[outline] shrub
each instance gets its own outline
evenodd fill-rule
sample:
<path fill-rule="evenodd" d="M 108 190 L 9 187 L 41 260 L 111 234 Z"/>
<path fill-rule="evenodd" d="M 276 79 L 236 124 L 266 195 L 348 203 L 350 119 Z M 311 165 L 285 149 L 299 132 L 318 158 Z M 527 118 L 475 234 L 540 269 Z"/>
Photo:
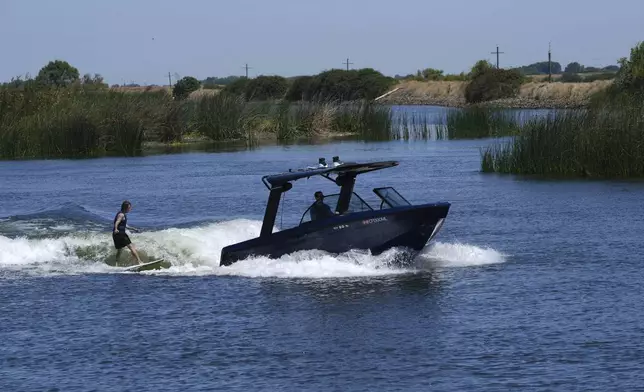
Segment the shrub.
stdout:
<path fill-rule="evenodd" d="M 640 91 L 644 90 L 644 42 L 641 42 L 633 48 L 631 50 L 629 59 L 623 58 L 619 60 L 621 67 L 616 76 L 614 84 L 614 88 L 619 91 Z"/>
<path fill-rule="evenodd" d="M 576 73 L 564 72 L 559 80 L 564 83 L 579 83 L 585 80 L 581 76 Z"/>
<path fill-rule="evenodd" d="M 284 77 L 278 76 L 259 76 L 256 78 L 250 79 L 245 85 L 244 93 L 246 100 L 264 100 L 279 99 L 283 97 L 288 88 L 288 82 Z"/>
<path fill-rule="evenodd" d="M 338 69 L 329 70 L 312 77 L 301 77 L 294 81 L 285 98 L 292 100 L 341 101 L 372 100 L 384 93 L 395 81 L 394 79 L 383 75 L 379 72 L 370 68 L 346 71 Z"/>
<path fill-rule="evenodd" d="M 173 96 L 177 99 L 181 100 L 186 98 L 194 91 L 199 90 L 200 86 L 200 82 L 196 78 L 189 76 L 183 78 L 176 82 L 173 88 Z"/>
<path fill-rule="evenodd" d="M 226 85 L 222 91 L 224 93 L 236 96 L 245 96 L 246 87 L 250 79 L 246 78 L 247 77 L 242 77 Z"/>
<path fill-rule="evenodd" d="M 465 98 L 468 103 L 475 103 L 494 100 L 498 99 L 515 97 L 518 93 L 523 80 L 523 76 L 518 70 L 508 70 L 480 67 L 472 72 L 474 76 L 471 82 L 466 86 L 465 93 Z"/>
<path fill-rule="evenodd" d="M 309 101 L 314 99 L 311 95 L 314 89 L 313 84 L 315 81 L 315 76 L 301 76 L 294 79 L 291 83 L 289 87 L 285 96 L 285 99 L 289 101 Z"/>
<path fill-rule="evenodd" d="M 79 73 L 78 69 L 70 65 L 68 62 L 60 60 L 53 61 L 50 61 L 48 64 L 41 68 L 35 80 L 40 84 L 47 86 L 63 87 L 71 84 L 79 80 Z"/>

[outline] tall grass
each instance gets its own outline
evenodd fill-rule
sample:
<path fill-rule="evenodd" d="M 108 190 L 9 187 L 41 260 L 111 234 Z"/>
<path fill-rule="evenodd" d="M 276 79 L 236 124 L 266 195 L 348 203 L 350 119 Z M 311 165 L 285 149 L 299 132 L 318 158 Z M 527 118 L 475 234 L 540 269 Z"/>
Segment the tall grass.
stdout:
<path fill-rule="evenodd" d="M 332 129 L 338 133 L 349 133 L 354 134 L 365 140 L 390 140 L 392 136 L 392 113 L 391 108 L 387 106 L 374 104 L 368 101 L 361 101 L 339 105 L 333 122 Z"/>
<path fill-rule="evenodd" d="M 585 110 L 559 111 L 544 118 L 536 118 L 523 125 L 520 135 L 504 143 L 491 146 L 482 153 L 482 171 L 489 172 L 562 176 L 576 176 L 612 178 L 644 177 L 644 100 L 636 97 L 629 97 L 594 105 Z"/>
<path fill-rule="evenodd" d="M 133 92 L 102 91 L 67 88 L 63 89 L 32 90 L 0 89 L 0 158 L 11 159 L 42 157 L 90 157 L 106 155 L 136 155 L 142 152 L 144 141 L 167 142 L 181 141 L 186 133 L 197 134 L 212 141 L 244 140 L 251 144 L 264 137 L 272 137 L 279 141 L 330 136 L 342 134 L 352 134 L 364 139 L 381 140 L 391 138 L 391 108 L 364 101 L 348 103 L 315 102 L 249 102 L 228 94 L 206 95 L 187 100 L 175 100 L 165 91 Z"/>
<path fill-rule="evenodd" d="M 507 136 L 516 133 L 519 127 L 517 120 L 511 112 L 505 109 L 483 106 L 474 106 L 456 110 L 449 110 L 446 115 L 446 124 L 447 138 L 452 139 L 470 139 Z"/>
<path fill-rule="evenodd" d="M 71 90 L 15 91 L 4 89 L 0 91 L 0 156 L 8 158 L 93 156 L 112 153 L 122 155 L 135 155 L 140 152 L 146 129 L 155 130 L 162 126 L 159 113 L 164 113 L 164 97 L 156 95 L 135 96 L 131 94 L 112 92 L 89 92 Z"/>
<path fill-rule="evenodd" d="M 232 96 L 227 94 L 215 94 L 217 95 L 204 96 L 186 104 L 190 105 L 194 105 L 192 117 L 193 121 L 188 123 L 187 127 L 196 131 L 212 140 L 218 141 L 233 140 L 242 138 L 246 136 L 246 127 L 248 115 L 247 104 L 241 97 Z"/>
<path fill-rule="evenodd" d="M 435 113 L 422 111 L 416 112 L 404 111 L 394 116 L 392 138 L 405 140 L 416 139 L 425 140 L 436 139 L 440 140 L 449 139 L 470 139 L 507 136 L 516 133 L 521 119 L 514 113 L 505 109 L 484 106 L 482 107 L 473 106 L 459 109 L 452 108 L 444 110 L 440 113 Z"/>

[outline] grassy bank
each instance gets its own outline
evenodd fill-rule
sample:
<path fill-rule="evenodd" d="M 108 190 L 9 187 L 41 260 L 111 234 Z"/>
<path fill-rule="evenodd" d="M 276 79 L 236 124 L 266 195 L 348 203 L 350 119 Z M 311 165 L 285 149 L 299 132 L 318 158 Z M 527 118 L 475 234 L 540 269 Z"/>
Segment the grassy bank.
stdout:
<path fill-rule="evenodd" d="M 590 98 L 587 108 L 570 111 L 558 111 L 547 117 L 536 118 L 522 125 L 520 129 L 520 134 L 506 143 L 494 145 L 483 152 L 482 161 L 482 170 L 488 172 L 573 177 L 610 178 L 644 178 L 644 41 L 631 49 L 630 58 L 622 58 L 614 81 L 607 89 L 595 93 Z"/>
<path fill-rule="evenodd" d="M 521 127 L 520 135 L 503 144 L 496 144 L 484 151 L 482 158 L 482 171 L 518 174 L 533 174 L 551 176 L 613 178 L 644 177 L 644 99 L 632 97 L 626 97 L 616 101 L 606 101 L 588 108 L 570 111 L 558 111 L 550 116 L 530 121 Z"/>
<path fill-rule="evenodd" d="M 209 94 L 187 100 L 174 100 L 166 91 L 121 92 L 72 88 L 21 90 L 0 88 L 0 158 L 7 159 L 64 157 L 90 157 L 108 155 L 136 155 L 141 153 L 145 142 L 180 143 L 185 134 L 204 138 L 213 142 L 239 140 L 252 144 L 259 139 L 272 138 L 278 141 L 286 141 L 298 138 L 318 138 L 344 134 L 355 134 L 364 139 L 381 139 L 389 137 L 391 126 L 390 107 L 363 102 L 343 103 L 286 102 L 282 101 L 254 103 L 226 94 Z"/>

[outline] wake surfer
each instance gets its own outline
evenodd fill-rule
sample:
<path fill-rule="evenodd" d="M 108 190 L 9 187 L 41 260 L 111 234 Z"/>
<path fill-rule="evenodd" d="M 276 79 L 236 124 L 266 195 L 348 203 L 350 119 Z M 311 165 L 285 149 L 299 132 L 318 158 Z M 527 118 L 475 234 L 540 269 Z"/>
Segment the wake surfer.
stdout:
<path fill-rule="evenodd" d="M 127 218 L 126 213 L 130 212 L 132 208 L 132 204 L 127 200 L 122 203 L 120 211 L 116 215 L 114 219 L 112 236 L 117 253 L 116 256 L 116 263 L 118 264 L 123 248 L 127 247 L 136 258 L 139 264 L 143 264 L 143 263 L 138 254 L 129 237 L 126 232 L 127 224 Z M 130 227 L 128 228 L 132 229 L 134 228 Z"/>

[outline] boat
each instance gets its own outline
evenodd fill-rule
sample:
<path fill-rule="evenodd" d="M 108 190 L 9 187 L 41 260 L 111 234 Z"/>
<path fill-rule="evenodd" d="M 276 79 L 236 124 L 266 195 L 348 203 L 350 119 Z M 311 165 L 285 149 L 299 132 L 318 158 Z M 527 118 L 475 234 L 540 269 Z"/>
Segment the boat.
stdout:
<path fill-rule="evenodd" d="M 450 207 L 448 202 L 413 205 L 391 186 L 372 189 L 381 201 L 376 209 L 365 202 L 354 190 L 356 178 L 366 173 L 398 166 L 399 161 L 381 161 L 360 163 L 342 162 L 335 156 L 331 165 L 327 164 L 325 158 L 319 158 L 318 165 L 262 177 L 262 182 L 270 190 L 259 237 L 224 247 L 221 252 L 220 265 L 227 266 L 250 257 L 263 256 L 274 259 L 302 250 L 320 250 L 334 254 L 339 254 L 352 250 L 365 250 L 377 255 L 392 248 L 404 249 L 408 259 L 412 258 L 434 238 L 444 223 Z M 311 204 L 304 212 L 297 226 L 273 232 L 280 202 L 285 192 L 289 191 L 297 180 L 315 176 L 328 179 L 339 187 L 339 193 L 325 196 L 322 201 L 330 207 L 334 205 L 334 212 L 322 218 L 311 220 Z"/>

